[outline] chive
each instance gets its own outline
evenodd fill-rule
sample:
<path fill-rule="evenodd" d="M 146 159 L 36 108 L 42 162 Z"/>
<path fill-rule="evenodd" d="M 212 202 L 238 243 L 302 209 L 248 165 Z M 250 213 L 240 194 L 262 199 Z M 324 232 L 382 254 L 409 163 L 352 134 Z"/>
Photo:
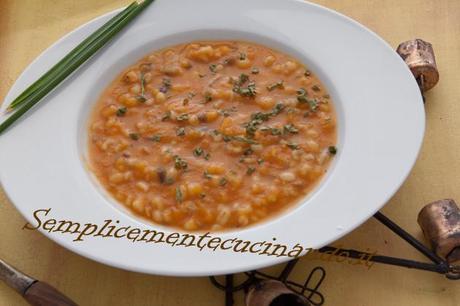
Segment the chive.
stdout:
<path fill-rule="evenodd" d="M 145 94 L 145 77 L 144 72 L 141 72 L 141 95 L 138 97 L 138 100 L 141 102 L 145 102 L 146 101 Z M 142 98 L 142 100 L 139 99 L 140 98 Z"/>
<path fill-rule="evenodd" d="M 204 157 L 205 160 L 209 160 L 211 156 L 210 153 L 206 153 Z"/>
<path fill-rule="evenodd" d="M 311 76 L 311 72 L 308 70 L 307 69 L 304 73 L 304 76 L 308 77 Z"/>
<path fill-rule="evenodd" d="M 182 192 L 179 185 L 178 187 L 177 185 L 176 190 L 176 201 L 180 203 L 183 201 L 183 196 Z"/>
<path fill-rule="evenodd" d="M 258 68 L 254 67 L 253 69 L 252 67 L 251 73 L 254 74 L 258 74 L 260 71 Z"/>
<path fill-rule="evenodd" d="M 298 150 L 299 149 L 299 145 L 298 145 L 294 143 L 288 143 L 287 145 L 290 149 L 294 150 Z"/>
<path fill-rule="evenodd" d="M 337 148 L 334 146 L 330 146 L 328 147 L 328 151 L 331 155 L 335 155 L 337 152 Z"/>
<path fill-rule="evenodd" d="M 257 162 L 259 165 L 263 163 L 264 161 L 264 160 L 260 158 L 260 159 L 257 160 Z"/>
<path fill-rule="evenodd" d="M 20 104 L 36 90 L 47 83 L 51 79 L 53 78 L 53 74 L 60 70 L 60 68 L 66 65 L 79 55 L 79 53 L 90 46 L 102 35 L 106 34 L 110 29 L 110 28 L 118 23 L 138 6 L 138 2 L 133 2 L 124 10 L 111 19 L 107 22 L 101 27 L 84 40 L 76 47 L 71 51 L 49 70 L 42 76 L 36 81 L 32 84 L 23 92 L 11 103 L 9 107 L 11 110 L 15 108 Z"/>
<path fill-rule="evenodd" d="M 240 53 L 239 59 L 242 60 L 246 60 L 247 56 L 245 53 L 241 52 Z"/>
<path fill-rule="evenodd" d="M 125 115 L 127 111 L 127 108 L 126 107 L 122 107 L 120 108 L 116 111 L 116 115 L 119 117 L 121 117 Z"/>
<path fill-rule="evenodd" d="M 19 96 L 13 102 L 8 108 L 8 110 L 18 109 L 13 114 L 0 125 L 0 134 L 4 131 L 36 104 L 93 55 L 109 41 L 131 21 L 149 5 L 155 0 L 146 0 L 141 3 L 134 2 L 91 35 L 75 48 L 52 68 L 39 79 L 30 86 Z"/>

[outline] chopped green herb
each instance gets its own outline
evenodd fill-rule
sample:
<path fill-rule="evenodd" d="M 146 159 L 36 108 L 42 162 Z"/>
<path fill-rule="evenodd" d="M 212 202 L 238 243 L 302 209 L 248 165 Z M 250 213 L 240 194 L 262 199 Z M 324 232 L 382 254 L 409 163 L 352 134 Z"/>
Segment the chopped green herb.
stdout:
<path fill-rule="evenodd" d="M 223 135 L 223 138 L 224 142 L 228 142 L 232 140 L 232 137 L 227 135 Z"/>
<path fill-rule="evenodd" d="M 251 73 L 254 74 L 259 74 L 260 70 L 258 68 L 254 67 L 253 69 L 252 67 Z"/>
<path fill-rule="evenodd" d="M 311 72 L 308 70 L 307 69 L 304 73 L 304 76 L 308 77 L 311 76 Z"/>
<path fill-rule="evenodd" d="M 139 140 L 139 134 L 135 133 L 130 133 L 129 136 L 131 139 L 136 141 Z"/>
<path fill-rule="evenodd" d="M 283 86 L 284 81 L 282 80 L 281 80 L 277 82 L 267 86 L 267 90 L 269 91 L 273 91 L 275 89 L 280 88 L 278 89 L 282 89 L 284 88 L 284 84 Z"/>
<path fill-rule="evenodd" d="M 294 143 L 288 143 L 287 145 L 290 149 L 294 150 L 298 150 L 299 149 L 299 145 L 298 145 Z"/>
<path fill-rule="evenodd" d="M 242 136 L 233 136 L 232 138 L 237 141 L 243 142 L 251 144 L 256 144 L 258 143 L 253 140 Z"/>
<path fill-rule="evenodd" d="M 220 186 L 225 186 L 227 183 L 227 179 L 225 177 L 221 177 L 223 178 L 220 178 L 219 183 Z"/>
<path fill-rule="evenodd" d="M 248 167 L 247 172 L 246 170 L 247 175 L 251 175 L 255 172 L 256 168 L 254 167 Z"/>
<path fill-rule="evenodd" d="M 145 76 L 144 72 L 141 72 L 140 76 L 141 94 L 135 98 L 142 103 L 146 102 L 147 99 L 145 97 Z"/>
<path fill-rule="evenodd" d="M 207 179 L 212 179 L 212 176 L 209 174 L 207 170 L 205 170 L 203 174 L 203 176 Z"/>
<path fill-rule="evenodd" d="M 188 166 L 188 163 L 179 156 L 178 155 L 174 155 L 174 165 L 176 169 L 181 170 L 186 170 Z"/>
<path fill-rule="evenodd" d="M 297 99 L 299 103 L 308 103 L 312 112 L 316 112 L 318 107 L 318 102 L 314 99 L 309 99 L 307 96 L 307 92 L 304 88 L 300 88 L 297 92 Z"/>
<path fill-rule="evenodd" d="M 250 148 L 248 148 L 244 150 L 243 153 L 245 156 L 251 155 L 253 152 L 254 151 Z"/>
<path fill-rule="evenodd" d="M 194 149 L 193 154 L 197 157 L 201 156 L 203 153 L 203 149 L 200 147 L 198 147 Z"/>
<path fill-rule="evenodd" d="M 216 71 L 217 65 L 215 64 L 211 64 L 210 63 L 209 68 L 212 73 L 216 73 Z"/>
<path fill-rule="evenodd" d="M 330 146 L 328 147 L 328 151 L 331 155 L 335 155 L 337 152 L 337 148 L 334 146 Z"/>
<path fill-rule="evenodd" d="M 206 74 L 201 74 L 200 72 L 199 77 L 202 78 L 206 77 Z"/>
<path fill-rule="evenodd" d="M 160 142 L 161 138 L 161 136 L 159 135 L 155 135 L 151 137 L 148 139 L 155 142 Z"/>
<path fill-rule="evenodd" d="M 303 88 L 299 88 L 301 89 L 297 90 L 297 98 L 298 102 L 302 103 L 306 103 L 307 101 L 307 95 L 308 95 L 306 90 Z"/>
<path fill-rule="evenodd" d="M 185 134 L 185 128 L 183 127 L 181 127 L 177 129 L 176 134 L 178 136 L 184 136 Z"/>
<path fill-rule="evenodd" d="M 187 121 L 189 119 L 189 115 L 187 113 L 183 113 L 185 114 L 182 114 L 176 117 L 176 120 L 179 121 Z"/>
<path fill-rule="evenodd" d="M 317 85 L 313 85 L 312 88 L 312 90 L 317 92 L 321 90 L 319 86 Z"/>
<path fill-rule="evenodd" d="M 247 56 L 245 53 L 241 52 L 240 53 L 239 59 L 242 60 L 246 60 Z"/>
<path fill-rule="evenodd" d="M 204 157 L 205 160 L 209 160 L 211 156 L 209 153 L 206 153 Z"/>
<path fill-rule="evenodd" d="M 265 161 L 262 159 L 258 159 L 257 162 L 259 165 L 263 163 Z"/>
<path fill-rule="evenodd" d="M 288 125 L 284 125 L 283 129 L 285 132 L 295 134 L 299 132 L 299 130 L 292 124 L 286 124 Z"/>
<path fill-rule="evenodd" d="M 177 185 L 176 190 L 176 201 L 180 203 L 183 201 L 183 196 L 182 192 L 179 185 L 178 187 Z"/>
<path fill-rule="evenodd" d="M 207 91 L 206 91 L 204 95 L 205 101 L 205 103 L 207 103 L 213 100 L 213 98 L 211 92 Z"/>
<path fill-rule="evenodd" d="M 125 115 L 127 111 L 127 108 L 126 107 L 122 107 L 120 108 L 116 111 L 116 115 L 119 117 L 121 117 Z"/>
<path fill-rule="evenodd" d="M 167 111 L 162 117 L 161 120 L 164 121 L 169 120 L 171 117 L 171 111 Z"/>
<path fill-rule="evenodd" d="M 277 128 L 270 128 L 271 134 L 275 136 L 283 135 L 281 134 L 283 133 L 281 129 Z"/>
<path fill-rule="evenodd" d="M 137 101 L 141 103 L 145 103 L 147 100 L 144 96 L 140 95 L 138 96 L 136 96 Z"/>
<path fill-rule="evenodd" d="M 249 76 L 243 73 L 239 76 L 238 83 L 238 85 L 241 86 L 248 81 L 249 81 Z"/>

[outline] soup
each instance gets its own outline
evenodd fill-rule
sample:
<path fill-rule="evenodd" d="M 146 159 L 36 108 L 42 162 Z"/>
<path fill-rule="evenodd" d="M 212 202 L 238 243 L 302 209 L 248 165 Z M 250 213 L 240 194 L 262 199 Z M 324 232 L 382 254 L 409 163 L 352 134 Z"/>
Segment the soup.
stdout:
<path fill-rule="evenodd" d="M 238 41 L 204 41 L 177 45 L 151 53 L 121 73 L 102 94 L 91 115 L 89 130 L 89 165 L 102 185 L 111 195 L 133 212 L 156 223 L 191 231 L 220 231 L 244 227 L 270 218 L 296 203 L 310 192 L 327 170 L 331 160 L 336 153 L 336 116 L 330 96 L 319 80 L 302 63 L 288 55 L 258 44 Z"/>

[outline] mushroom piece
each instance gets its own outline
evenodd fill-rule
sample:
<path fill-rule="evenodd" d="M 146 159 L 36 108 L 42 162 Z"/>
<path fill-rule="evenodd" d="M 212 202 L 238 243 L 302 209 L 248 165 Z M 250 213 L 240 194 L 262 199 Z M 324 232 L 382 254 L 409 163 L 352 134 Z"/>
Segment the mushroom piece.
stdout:
<path fill-rule="evenodd" d="M 452 263 L 460 260 L 460 211 L 454 200 L 450 199 L 445 199 L 433 202 L 425 206 L 420 212 L 418 216 L 418 222 L 423 231 L 425 238 L 430 244 L 432 249 L 439 255 L 445 258 L 450 263 Z"/>
<path fill-rule="evenodd" d="M 423 91 L 427 91 L 435 86 L 439 79 L 439 74 L 436 63 L 433 49 L 431 44 L 420 39 L 414 39 L 401 43 L 398 47 L 396 51 L 406 63 L 410 69 L 417 81 L 421 90 Z"/>
<path fill-rule="evenodd" d="M 296 293 L 290 289 L 283 283 L 279 281 L 275 280 L 262 280 L 250 287 L 246 295 L 245 302 L 245 306 L 309 306 L 311 305 L 307 299 L 302 295 Z"/>

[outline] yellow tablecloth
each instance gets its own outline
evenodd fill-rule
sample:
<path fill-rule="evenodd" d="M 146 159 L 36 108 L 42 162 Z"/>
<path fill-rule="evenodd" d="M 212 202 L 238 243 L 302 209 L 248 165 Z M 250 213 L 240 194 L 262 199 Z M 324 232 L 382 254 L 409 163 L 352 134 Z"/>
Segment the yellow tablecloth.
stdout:
<path fill-rule="evenodd" d="M 433 43 L 441 77 L 440 82 L 426 97 L 427 124 L 424 144 L 418 160 L 408 180 L 382 211 L 422 240 L 416 217 L 423 205 L 431 201 L 448 197 L 460 200 L 460 159 L 457 151 L 460 147 L 460 132 L 458 121 L 460 115 L 460 0 L 315 0 L 315 2 L 336 10 L 357 20 L 377 33 L 395 47 L 402 41 L 418 37 Z M 165 305 L 210 306 L 223 305 L 223 293 L 211 286 L 207 278 L 179 278 L 152 276 L 118 270 L 89 260 L 64 249 L 38 233 L 20 230 L 25 221 L 0 190 L 0 257 L 28 273 L 57 287 L 82 305 Z M 437 274 L 375 264 L 369 271 L 362 266 L 324 262 L 302 258 L 291 278 L 300 282 L 314 265 L 322 265 L 327 271 L 327 277 L 320 290 L 326 297 L 326 305 L 365 306 L 410 305 L 427 306 L 438 305 L 451 306 L 460 305 L 460 282 L 450 281 Z M 63 35 L 96 16 L 127 4 L 130 0 L 1 0 L 0 5 L 0 99 L 4 98 L 8 90 L 20 73 L 38 54 Z M 335 244 L 351 248 L 377 250 L 379 254 L 391 255 L 423 260 L 421 256 L 375 220 L 372 219 Z M 22 299 L 4 284 L 0 283 L 0 305 L 25 305 Z M 236 305 L 243 305 L 242 296 L 236 295 Z M 269 272 L 280 271 L 280 266 L 268 269 Z"/>

